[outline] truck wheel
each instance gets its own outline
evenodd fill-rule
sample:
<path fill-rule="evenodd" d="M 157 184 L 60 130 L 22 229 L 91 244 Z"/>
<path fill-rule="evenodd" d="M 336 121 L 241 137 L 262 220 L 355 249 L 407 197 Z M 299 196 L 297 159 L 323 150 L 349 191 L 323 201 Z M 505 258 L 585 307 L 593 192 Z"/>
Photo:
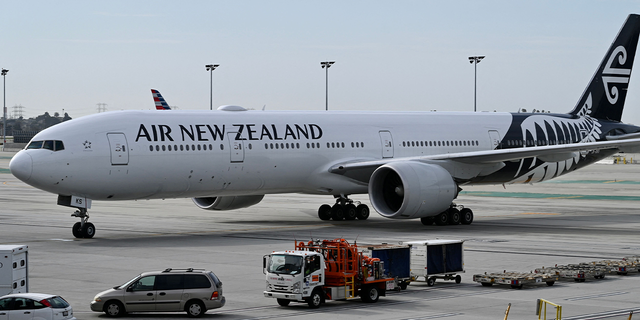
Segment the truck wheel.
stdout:
<path fill-rule="evenodd" d="M 548 281 L 545 283 L 549 286 L 553 286 L 555 282 L 556 281 Z"/>
<path fill-rule="evenodd" d="M 401 282 L 399 285 L 401 290 L 406 290 L 409 284 L 409 282 L 405 281 Z"/>
<path fill-rule="evenodd" d="M 434 286 L 436 281 L 436 278 L 435 277 L 431 277 L 427 279 L 427 285 L 430 286 Z"/>
<path fill-rule="evenodd" d="M 460 275 L 456 275 L 455 280 L 456 284 L 460 284 L 461 282 L 461 277 Z"/>
<path fill-rule="evenodd" d="M 278 297 L 277 301 L 279 305 L 285 307 L 289 305 L 290 304 L 290 300 L 284 299 L 279 299 Z"/>
<path fill-rule="evenodd" d="M 374 286 L 370 286 L 365 288 L 361 290 L 361 297 L 362 301 L 369 303 L 372 303 L 377 302 L 379 297 L 379 293 L 378 288 Z"/>
<path fill-rule="evenodd" d="M 311 295 L 308 299 L 307 302 L 310 308 L 319 308 L 322 302 L 322 297 L 319 291 L 318 290 L 314 290 Z"/>
<path fill-rule="evenodd" d="M 493 283 L 485 282 L 481 282 L 482 286 L 488 287 L 493 285 Z"/>

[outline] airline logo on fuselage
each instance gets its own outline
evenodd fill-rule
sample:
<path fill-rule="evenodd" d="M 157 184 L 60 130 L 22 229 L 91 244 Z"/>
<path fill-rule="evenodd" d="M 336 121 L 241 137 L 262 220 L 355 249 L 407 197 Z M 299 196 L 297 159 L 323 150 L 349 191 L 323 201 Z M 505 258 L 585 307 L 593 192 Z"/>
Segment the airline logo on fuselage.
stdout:
<path fill-rule="evenodd" d="M 284 140 L 291 139 L 295 140 L 306 139 L 316 140 L 321 138 L 323 134 L 321 127 L 315 124 L 233 124 L 227 129 L 226 125 L 212 125 L 206 124 L 184 125 L 173 126 L 162 124 L 158 124 L 150 125 L 140 124 L 138 132 L 135 141 L 145 140 L 149 142 L 168 141 L 175 141 L 178 137 L 182 141 L 210 141 L 225 140 L 225 133 L 233 140 Z"/>

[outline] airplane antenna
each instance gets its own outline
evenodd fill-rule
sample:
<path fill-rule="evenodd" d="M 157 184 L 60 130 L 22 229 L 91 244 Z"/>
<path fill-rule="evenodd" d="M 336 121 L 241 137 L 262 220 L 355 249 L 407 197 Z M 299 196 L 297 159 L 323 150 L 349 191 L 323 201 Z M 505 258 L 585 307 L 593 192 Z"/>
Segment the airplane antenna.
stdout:
<path fill-rule="evenodd" d="M 264 111 L 266 107 L 266 103 L 265 105 L 263 105 L 262 111 Z"/>

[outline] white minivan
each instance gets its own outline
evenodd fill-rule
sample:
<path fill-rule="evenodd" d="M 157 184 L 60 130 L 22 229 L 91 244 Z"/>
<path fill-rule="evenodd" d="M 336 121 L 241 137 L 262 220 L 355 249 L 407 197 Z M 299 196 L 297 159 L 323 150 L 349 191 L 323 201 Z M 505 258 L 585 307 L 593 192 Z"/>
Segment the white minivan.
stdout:
<path fill-rule="evenodd" d="M 97 294 L 91 304 L 91 310 L 104 313 L 109 316 L 114 317 L 122 316 L 128 312 L 166 312 L 185 311 L 191 317 L 200 317 L 208 310 L 224 306 L 225 302 L 222 289 L 222 283 L 213 272 L 202 269 L 168 269 L 161 271 L 142 273 L 124 284 Z"/>

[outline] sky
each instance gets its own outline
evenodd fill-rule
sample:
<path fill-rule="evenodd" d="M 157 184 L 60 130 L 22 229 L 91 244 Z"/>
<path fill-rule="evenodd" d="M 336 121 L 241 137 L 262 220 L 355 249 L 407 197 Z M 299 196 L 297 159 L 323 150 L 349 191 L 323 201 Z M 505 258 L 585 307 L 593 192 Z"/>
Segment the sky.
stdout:
<path fill-rule="evenodd" d="M 474 111 L 474 67 L 467 58 L 479 54 L 487 57 L 477 65 L 477 110 L 517 112 L 519 108 L 567 112 L 574 107 L 629 13 L 640 13 L 640 1 L 374 1 L 71 1 L 0 1 L 0 67 L 10 70 L 6 77 L 6 105 L 10 114 L 14 106 L 22 105 L 24 117 L 66 112 L 73 118 L 96 113 L 100 102 L 110 111 L 154 109 L 150 88 L 158 89 L 170 105 L 185 110 L 207 110 L 210 106 L 210 73 L 205 70 L 205 64 L 221 64 L 213 73 L 213 106 L 238 105 L 247 108 L 273 110 L 325 110 L 325 73 L 320 61 L 335 61 L 328 74 L 329 110 L 448 111 Z M 631 78 L 623 121 L 640 125 L 640 77 L 633 72 Z"/>

